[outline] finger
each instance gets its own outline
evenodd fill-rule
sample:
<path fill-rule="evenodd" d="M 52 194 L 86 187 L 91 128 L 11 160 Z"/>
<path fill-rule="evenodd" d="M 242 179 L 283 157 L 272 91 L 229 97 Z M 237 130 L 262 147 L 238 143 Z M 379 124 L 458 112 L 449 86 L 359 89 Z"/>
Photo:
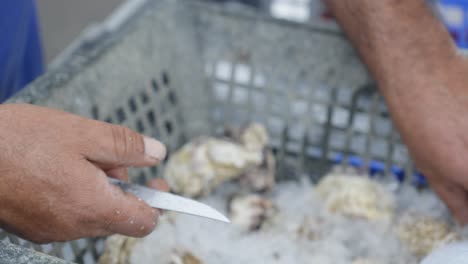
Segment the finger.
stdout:
<path fill-rule="evenodd" d="M 440 181 L 438 182 L 431 183 L 432 188 L 446 204 L 459 223 L 463 225 L 468 224 L 468 194 L 464 188 L 453 183 L 442 182 Z"/>
<path fill-rule="evenodd" d="M 95 205 L 101 213 L 98 217 L 100 222 L 99 226 L 100 228 L 99 235 L 118 234 L 135 237 L 142 237 L 152 232 L 156 226 L 160 214 L 159 210 L 151 208 L 150 206 L 140 199 L 133 195 L 124 192 L 119 188 L 109 183 L 103 171 L 99 170 L 98 183 L 101 195 L 99 195 L 95 202 Z"/>
<path fill-rule="evenodd" d="M 124 181 L 129 182 L 128 169 L 124 167 L 122 168 L 118 168 L 107 170 L 106 171 L 107 176 L 118 179 Z"/>
<path fill-rule="evenodd" d="M 167 192 L 168 190 L 169 192 L 169 186 L 167 182 L 164 179 L 160 178 L 155 178 L 157 179 L 153 179 L 149 181 L 148 180 L 147 186 L 151 188 Z"/>
<path fill-rule="evenodd" d="M 87 132 L 88 142 L 84 155 L 87 159 L 99 164 L 109 165 L 112 167 L 148 166 L 157 164 L 165 158 L 166 154 L 166 148 L 162 143 L 154 139 L 142 135 L 126 127 L 97 121 L 92 121 L 90 127 L 89 132 Z"/>

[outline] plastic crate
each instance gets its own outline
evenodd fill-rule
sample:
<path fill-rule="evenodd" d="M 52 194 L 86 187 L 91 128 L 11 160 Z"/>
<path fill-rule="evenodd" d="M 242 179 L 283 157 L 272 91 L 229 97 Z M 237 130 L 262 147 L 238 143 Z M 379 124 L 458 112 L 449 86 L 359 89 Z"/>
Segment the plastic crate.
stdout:
<path fill-rule="evenodd" d="M 174 151 L 190 138 L 200 135 L 220 133 L 226 124 L 241 124 L 251 121 L 259 121 L 267 126 L 278 162 L 278 175 L 282 180 L 306 173 L 316 180 L 334 163 L 348 163 L 374 174 L 390 175 L 406 182 L 413 182 L 415 172 L 406 149 L 392 125 L 386 108 L 365 68 L 350 45 L 339 31 L 325 29 L 320 22 L 303 24 L 274 19 L 264 14 L 241 8 L 234 9 L 198 1 L 161 0 L 157 1 L 130 1 L 103 24 L 89 30 L 60 57 L 46 74 L 9 102 L 24 102 L 61 109 L 87 117 L 125 125 L 161 140 L 167 144 L 169 151 Z M 35 245 L 0 231 L 0 240 L 5 240 L 71 261 L 94 263 L 103 250 L 103 240 L 98 238 L 46 245 Z M 142 183 L 161 174 L 164 166 L 156 168 L 135 169 L 130 171 L 132 181 Z"/>

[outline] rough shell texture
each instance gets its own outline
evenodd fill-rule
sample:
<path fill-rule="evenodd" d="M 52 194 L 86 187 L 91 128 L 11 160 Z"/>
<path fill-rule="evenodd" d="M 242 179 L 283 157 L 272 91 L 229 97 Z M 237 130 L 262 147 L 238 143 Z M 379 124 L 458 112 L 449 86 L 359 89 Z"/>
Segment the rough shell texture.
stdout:
<path fill-rule="evenodd" d="M 423 215 L 412 213 L 406 213 L 400 220 L 397 225 L 397 234 L 400 239 L 416 257 L 421 258 L 426 256 L 434 249 L 459 239 L 458 237 L 444 221 Z"/>
<path fill-rule="evenodd" d="M 390 221 L 393 217 L 395 205 L 393 194 L 374 181 L 365 176 L 338 174 L 332 174 L 323 178 L 319 183 L 317 187 L 317 191 L 319 195 L 324 201 L 326 208 L 331 212 L 337 213 L 348 216 L 358 217 L 373 221 L 376 220 L 385 220 Z"/>
<path fill-rule="evenodd" d="M 138 238 L 133 238 L 120 235 L 114 235 L 107 238 L 105 246 L 104 252 L 101 256 L 98 263 L 101 264 L 126 264 L 130 262 L 129 258 L 134 246 L 138 242 Z"/>
<path fill-rule="evenodd" d="M 265 127 L 262 125 L 258 123 L 251 123 L 242 130 L 240 137 L 240 142 L 247 148 L 254 151 L 258 151 L 261 150 L 268 145 L 269 141 L 269 138 Z"/>
<path fill-rule="evenodd" d="M 180 150 L 173 154 L 168 162 L 165 172 L 165 177 L 173 191 L 188 196 L 195 197 L 209 194 L 217 186 L 224 182 L 238 177 L 249 168 L 262 165 L 263 155 L 261 151 L 253 151 L 248 149 L 241 145 L 225 140 L 213 138 L 199 138 L 182 147 Z"/>
<path fill-rule="evenodd" d="M 264 159 L 261 165 L 256 167 L 249 168 L 240 178 L 240 182 L 243 189 L 250 190 L 254 192 L 263 192 L 270 191 L 274 188 L 276 181 L 275 177 L 276 173 L 276 161 L 274 155 L 270 149 L 264 149 Z"/>
<path fill-rule="evenodd" d="M 273 203 L 269 200 L 258 195 L 252 194 L 248 195 L 234 197 L 231 201 L 229 207 L 231 223 L 236 226 L 243 231 L 251 231 L 260 229 L 264 223 L 274 215 L 275 211 L 275 207 Z"/>

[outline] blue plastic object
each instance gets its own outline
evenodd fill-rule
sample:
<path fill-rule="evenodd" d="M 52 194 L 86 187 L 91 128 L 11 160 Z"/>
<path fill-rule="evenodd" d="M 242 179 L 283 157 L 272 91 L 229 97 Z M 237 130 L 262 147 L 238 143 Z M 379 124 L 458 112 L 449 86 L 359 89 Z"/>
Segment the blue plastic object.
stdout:
<path fill-rule="evenodd" d="M 346 164 L 353 167 L 368 170 L 370 176 L 384 175 L 386 167 L 384 162 L 376 160 L 370 160 L 367 165 L 362 158 L 358 156 L 352 155 L 347 157 L 341 153 L 334 155 L 333 162 L 336 164 L 343 164 L 343 160 L 347 162 Z M 398 182 L 403 182 L 406 176 L 404 169 L 395 165 L 390 166 L 390 171 Z M 413 176 L 412 180 L 412 184 L 419 187 L 427 186 L 427 181 L 423 174 L 416 172 Z"/>
<path fill-rule="evenodd" d="M 428 183 L 425 177 L 422 173 L 418 172 L 416 172 L 415 174 L 414 172 L 413 183 L 416 186 L 422 187 L 427 185 Z"/>
<path fill-rule="evenodd" d="M 363 162 L 362 158 L 361 158 L 357 156 L 350 156 L 348 159 L 348 164 L 354 167 L 358 167 L 358 168 L 363 166 Z"/>
<path fill-rule="evenodd" d="M 468 49 L 468 0 L 439 0 L 439 8 L 441 12 L 442 17 L 448 29 L 458 46 L 463 49 Z"/>
<path fill-rule="evenodd" d="M 34 0 L 4 0 L 0 2 L 0 102 L 5 100 L 25 86 L 40 75 L 44 71 L 43 60 L 35 2 Z"/>
<path fill-rule="evenodd" d="M 395 175 L 396 179 L 400 182 L 404 181 L 405 177 L 405 173 L 403 168 L 393 165 L 391 168 L 392 173 Z"/>
<path fill-rule="evenodd" d="M 385 172 L 385 164 L 382 162 L 374 160 L 373 160 L 369 162 L 369 173 L 372 177 L 373 176 L 380 174 L 384 174 Z"/>

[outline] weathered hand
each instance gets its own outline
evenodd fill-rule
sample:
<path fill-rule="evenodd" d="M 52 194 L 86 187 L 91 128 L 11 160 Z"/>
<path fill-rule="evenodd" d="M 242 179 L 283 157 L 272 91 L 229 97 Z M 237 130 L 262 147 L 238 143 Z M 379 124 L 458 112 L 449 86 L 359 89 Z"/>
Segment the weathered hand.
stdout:
<path fill-rule="evenodd" d="M 20 104 L 0 105 L 0 227 L 31 241 L 42 243 L 75 239 L 83 237 L 100 236 L 116 233 L 140 237 L 148 234 L 155 228 L 159 212 L 133 196 L 125 193 L 108 183 L 106 175 L 124 180 L 128 178 L 127 167 L 134 166 L 138 167 L 156 165 L 165 157 L 166 151 L 164 145 L 157 141 L 143 136 L 125 127 L 87 119 L 64 112 L 36 106 Z"/>

